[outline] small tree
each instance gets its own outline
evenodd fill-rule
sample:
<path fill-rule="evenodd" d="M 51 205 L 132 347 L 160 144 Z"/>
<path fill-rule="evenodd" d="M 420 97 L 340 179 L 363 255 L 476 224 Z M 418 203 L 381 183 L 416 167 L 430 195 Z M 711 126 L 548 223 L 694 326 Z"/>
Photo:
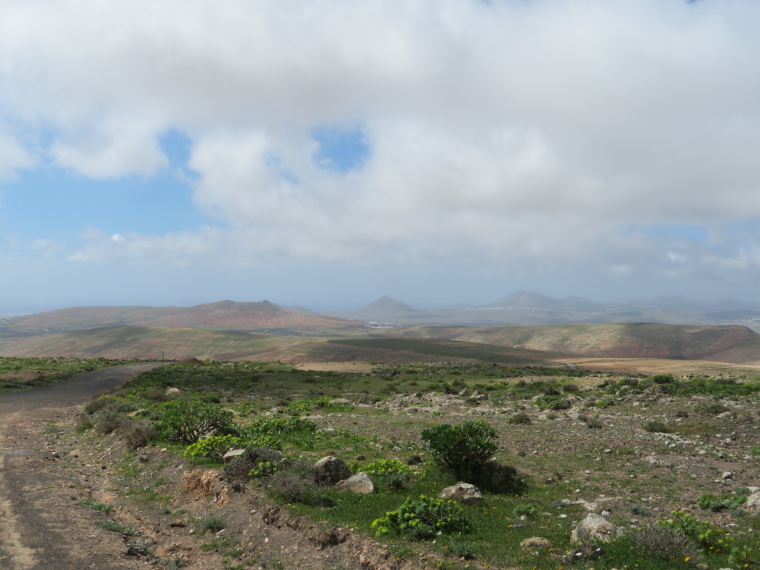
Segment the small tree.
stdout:
<path fill-rule="evenodd" d="M 469 478 L 483 466 L 488 460 L 492 458 L 497 450 L 496 431 L 489 423 L 483 420 L 473 420 L 456 425 L 442 424 L 427 429 L 422 432 L 421 437 L 427 444 L 429 450 L 438 461 L 453 470 L 457 477 L 465 479 Z"/>
<path fill-rule="evenodd" d="M 233 412 L 213 404 L 209 404 L 198 400 L 189 400 L 181 399 L 165 403 L 161 407 L 161 413 L 158 428 L 168 439 L 189 444 L 195 443 L 203 436 L 211 433 L 215 430 L 229 426 L 233 419 Z"/>

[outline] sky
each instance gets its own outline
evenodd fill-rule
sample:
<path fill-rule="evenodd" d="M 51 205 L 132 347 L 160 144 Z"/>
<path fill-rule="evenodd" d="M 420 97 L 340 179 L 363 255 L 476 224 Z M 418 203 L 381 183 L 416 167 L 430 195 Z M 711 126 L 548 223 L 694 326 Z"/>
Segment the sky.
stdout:
<path fill-rule="evenodd" d="M 192 305 L 225 299 L 272 302 L 321 310 L 353 309 L 386 294 L 417 307 L 488 302 L 520 288 L 560 297 L 576 295 L 604 301 L 678 294 L 706 301 L 728 298 L 760 302 L 760 3 L 753 0 L 311 0 L 0 0 L 0 313 L 31 312 L 83 305 Z"/>

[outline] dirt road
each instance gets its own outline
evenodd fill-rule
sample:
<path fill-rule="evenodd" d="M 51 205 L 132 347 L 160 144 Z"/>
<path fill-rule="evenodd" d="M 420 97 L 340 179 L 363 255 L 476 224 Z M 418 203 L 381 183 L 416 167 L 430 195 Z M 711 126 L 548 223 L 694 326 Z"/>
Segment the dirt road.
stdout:
<path fill-rule="evenodd" d="M 71 500 L 72 492 L 80 482 L 58 466 L 54 439 L 48 436 L 56 431 L 55 424 L 71 418 L 80 406 L 95 394 L 105 392 L 160 364 L 141 364 L 110 368 L 82 375 L 61 384 L 31 391 L 0 394 L 0 568 L 10 570 L 35 570 L 130 569 L 147 567 L 145 560 L 127 556 L 124 542 L 120 535 L 93 526 L 87 512 Z M 81 475 L 84 480 L 98 476 L 96 466 L 83 465 Z"/>

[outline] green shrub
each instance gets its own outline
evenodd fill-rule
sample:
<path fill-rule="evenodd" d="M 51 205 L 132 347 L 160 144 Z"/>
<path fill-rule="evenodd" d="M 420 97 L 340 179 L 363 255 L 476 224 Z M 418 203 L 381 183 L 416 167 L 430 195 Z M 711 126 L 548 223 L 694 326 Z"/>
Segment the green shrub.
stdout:
<path fill-rule="evenodd" d="M 518 517 L 522 517 L 531 518 L 536 516 L 541 512 L 535 505 L 528 503 L 524 503 L 516 506 L 513 510 L 514 515 Z"/>
<path fill-rule="evenodd" d="M 211 515 L 202 519 L 198 522 L 198 526 L 199 530 L 202 534 L 209 532 L 217 533 L 226 528 L 227 525 L 225 520 L 221 516 Z"/>
<path fill-rule="evenodd" d="M 194 400 L 179 399 L 161 404 L 160 413 L 159 429 L 165 437 L 171 440 L 189 444 L 195 443 L 203 436 L 211 433 L 215 430 L 226 427 L 232 423 L 233 415 L 231 411 L 223 409 L 216 405 Z"/>
<path fill-rule="evenodd" d="M 115 508 L 113 506 L 102 503 L 97 502 L 90 499 L 84 499 L 80 501 L 82 505 L 101 512 L 108 513 L 112 512 Z"/>
<path fill-rule="evenodd" d="M 650 379 L 656 384 L 662 385 L 665 384 L 671 384 L 675 382 L 675 380 L 672 374 L 661 374 L 653 377 Z"/>
<path fill-rule="evenodd" d="M 636 533 L 633 543 L 635 554 L 647 560 L 661 560 L 672 563 L 674 567 L 681 566 L 684 560 L 690 561 L 695 565 L 704 561 L 699 551 L 699 547 L 695 540 L 670 528 L 659 526 L 653 526 Z"/>
<path fill-rule="evenodd" d="M 530 425 L 532 422 L 530 416 L 524 412 L 520 412 L 511 416 L 508 420 L 508 423 L 512 425 L 520 425 L 518 424 L 526 425 Z"/>
<path fill-rule="evenodd" d="M 95 521 L 91 524 L 100 528 L 111 531 L 116 532 L 125 536 L 138 536 L 141 534 L 139 530 L 133 528 L 110 520 L 103 520 L 99 521 Z"/>
<path fill-rule="evenodd" d="M 312 463 L 304 459 L 290 462 L 283 462 L 274 474 L 267 479 L 268 488 L 272 491 L 274 495 L 287 502 L 298 503 L 311 506 L 330 507 L 336 504 L 335 500 L 324 492 L 323 488 L 317 480 L 316 471 Z"/>
<path fill-rule="evenodd" d="M 658 526 L 672 530 L 694 540 L 704 548 L 715 550 L 725 549 L 731 546 L 733 542 L 732 537 L 714 524 L 704 521 L 698 520 L 695 516 L 683 511 L 672 511 L 673 519 L 656 521 Z"/>
<path fill-rule="evenodd" d="M 728 510 L 732 511 L 737 509 L 746 502 L 747 497 L 743 495 L 737 495 L 728 493 L 730 494 L 724 494 L 719 497 L 713 494 L 704 494 L 697 500 L 697 504 L 701 509 L 716 512 L 724 510 Z"/>
<path fill-rule="evenodd" d="M 717 403 L 712 403 L 710 404 L 700 404 L 695 406 L 695 410 L 709 415 L 718 415 L 727 411 L 729 411 L 729 408 L 721 404 Z"/>
<path fill-rule="evenodd" d="M 251 478 L 262 478 L 267 477 L 273 474 L 285 464 L 290 463 L 283 454 L 278 451 L 267 448 L 249 448 L 233 462 L 224 466 L 224 477 L 229 481 L 245 481 Z M 270 467 L 263 467 L 266 463 Z"/>
<path fill-rule="evenodd" d="M 418 500 L 407 499 L 397 510 L 386 512 L 385 516 L 377 519 L 371 525 L 377 536 L 392 534 L 403 536 L 410 539 L 423 540 L 432 539 L 441 534 L 468 533 L 472 529 L 461 506 L 452 500 L 429 497 L 421 495 Z"/>
<path fill-rule="evenodd" d="M 363 466 L 361 470 L 371 476 L 374 482 L 382 486 L 388 487 L 395 490 L 399 490 L 405 488 L 413 479 L 415 472 L 412 468 L 398 460 L 394 459 L 380 459 Z"/>
<path fill-rule="evenodd" d="M 516 495 L 521 493 L 525 490 L 526 484 L 519 476 L 517 470 L 511 466 L 505 465 L 492 459 L 486 462 L 475 470 L 469 477 L 471 483 L 475 484 L 480 490 L 495 493 Z"/>
<path fill-rule="evenodd" d="M 158 433 L 154 426 L 148 422 L 131 420 L 120 425 L 118 433 L 129 448 L 134 450 L 145 446 L 157 437 Z"/>
<path fill-rule="evenodd" d="M 669 433 L 672 431 L 670 427 L 667 423 L 661 421 L 655 420 L 650 420 L 645 423 L 644 428 L 647 432 L 654 433 Z"/>
<path fill-rule="evenodd" d="M 205 457 L 220 461 L 227 452 L 233 449 L 244 447 L 247 442 L 245 439 L 231 435 L 225 435 L 221 436 L 212 436 L 207 438 L 201 439 L 187 447 L 184 452 L 184 456 L 194 458 Z"/>
<path fill-rule="evenodd" d="M 421 437 L 427 444 L 432 455 L 442 464 L 452 469 L 459 478 L 467 478 L 494 455 L 497 449 L 496 436 L 496 431 L 489 423 L 483 420 L 474 420 L 455 425 L 441 424 L 427 429 L 422 432 Z"/>
<path fill-rule="evenodd" d="M 95 413 L 92 418 L 92 426 L 98 433 L 105 434 L 110 434 L 127 422 L 131 421 L 130 417 L 123 413 L 106 408 L 104 408 Z"/>
<path fill-rule="evenodd" d="M 265 447 L 276 448 L 280 446 L 273 442 L 282 441 L 293 443 L 303 447 L 312 444 L 320 434 L 318 427 L 314 422 L 308 419 L 297 417 L 284 417 L 258 420 L 240 429 L 240 434 L 256 443 L 256 447 Z"/>

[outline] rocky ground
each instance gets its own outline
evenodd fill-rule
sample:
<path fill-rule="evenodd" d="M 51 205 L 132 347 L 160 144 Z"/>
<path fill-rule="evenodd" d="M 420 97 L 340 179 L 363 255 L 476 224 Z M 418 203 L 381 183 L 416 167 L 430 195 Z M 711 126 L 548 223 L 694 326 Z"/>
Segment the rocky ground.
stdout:
<path fill-rule="evenodd" d="M 390 555 L 386 544 L 369 538 L 360 531 L 294 516 L 252 485 L 226 482 L 219 471 L 188 463 L 183 456 L 155 445 L 130 452 L 115 435 L 101 436 L 74 431 L 85 393 L 62 397 L 60 391 L 22 401 L 3 398 L 0 437 L 0 563 L 9 569 L 112 569 L 150 567 L 210 569 L 277 568 L 354 569 L 406 569 L 432 567 L 442 558 L 426 548 L 399 558 Z M 603 406 L 587 404 L 602 399 L 593 391 L 604 379 L 598 376 L 581 383 L 581 392 L 567 397 L 569 408 L 550 411 L 537 408 L 532 400 L 498 401 L 484 392 L 399 394 L 373 404 L 357 393 L 343 396 L 356 407 L 348 412 L 312 415 L 312 419 L 326 430 L 348 430 L 372 443 L 387 456 L 405 460 L 424 426 L 483 417 L 498 429 L 501 450 L 497 458 L 517 468 L 532 486 L 555 489 L 557 496 L 586 513 L 598 513 L 624 531 L 643 527 L 683 509 L 729 529 L 757 533 L 760 529 L 737 520 L 737 512 L 700 510 L 695 503 L 705 493 L 720 495 L 738 490 L 752 495 L 760 489 L 760 406 L 755 398 L 671 397 L 655 388 L 642 393 L 606 398 Z M 568 533 L 583 516 L 556 511 L 541 514 L 567 524 Z M 671 434 L 647 430 L 649 422 L 661 422 L 673 428 Z M 531 423 L 509 423 L 514 414 L 526 414 Z M 330 452 L 353 460 L 352 450 L 336 448 Z M 108 521 L 123 525 L 112 530 L 93 525 Z M 461 566 L 486 567 L 481 562 L 461 562 Z M 747 506 L 747 516 L 760 507 Z M 221 518 L 224 529 L 213 524 Z"/>

